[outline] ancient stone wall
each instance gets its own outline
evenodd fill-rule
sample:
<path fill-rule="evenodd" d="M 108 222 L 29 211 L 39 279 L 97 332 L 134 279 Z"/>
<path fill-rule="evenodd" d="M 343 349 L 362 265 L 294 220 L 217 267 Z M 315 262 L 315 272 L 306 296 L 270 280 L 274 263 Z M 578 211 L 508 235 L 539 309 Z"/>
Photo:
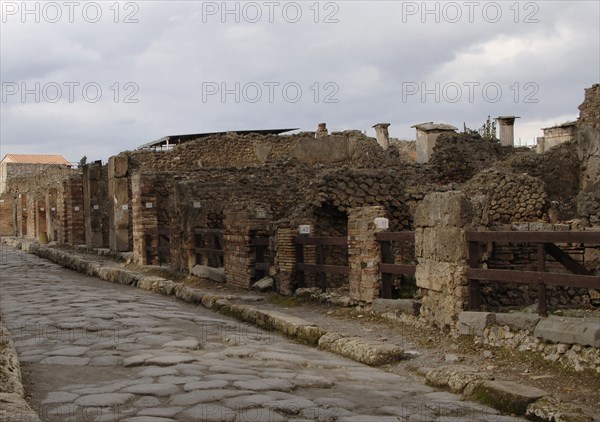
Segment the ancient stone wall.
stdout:
<path fill-rule="evenodd" d="M 107 248 L 109 245 L 108 233 L 109 235 L 109 210 L 108 187 L 108 168 L 100 162 L 96 162 L 83 167 L 84 216 L 85 222 L 86 245 L 90 248 Z"/>
<path fill-rule="evenodd" d="M 544 184 L 541 179 L 525 174 L 514 173 L 501 168 L 493 168 L 482 171 L 462 186 L 462 191 L 476 203 L 476 212 L 478 219 L 478 225 L 490 227 L 496 225 L 517 222 L 537 221 L 543 217 L 547 202 L 547 196 Z"/>
<path fill-rule="evenodd" d="M 600 84 L 595 84 L 590 88 L 585 90 L 585 100 L 579 107 L 580 113 L 577 137 L 578 155 L 581 162 L 581 191 L 577 199 L 577 211 L 579 216 L 584 218 L 593 225 L 600 225 Z"/>
<path fill-rule="evenodd" d="M 476 174 L 482 170 L 490 167 L 499 161 L 504 160 L 515 154 L 515 148 L 502 146 L 496 140 L 486 140 L 477 135 L 473 135 L 461 133 L 443 133 L 439 137 L 434 148 L 432 157 L 429 163 L 432 170 L 437 175 L 439 183 L 448 183 L 453 182 L 462 183 L 470 179 Z"/>
<path fill-rule="evenodd" d="M 14 200 L 8 199 L 0 199 L 0 236 L 12 236 L 15 234 L 14 213 Z"/>
<path fill-rule="evenodd" d="M 417 286 L 421 289 L 423 297 L 421 311 L 421 315 L 439 327 L 454 327 L 460 313 L 468 304 L 468 271 L 466 231 L 470 226 L 473 217 L 471 205 L 463 193 L 456 192 L 434 193 L 427 195 L 417 209 L 415 217 L 415 246 L 418 263 L 416 269 Z"/>

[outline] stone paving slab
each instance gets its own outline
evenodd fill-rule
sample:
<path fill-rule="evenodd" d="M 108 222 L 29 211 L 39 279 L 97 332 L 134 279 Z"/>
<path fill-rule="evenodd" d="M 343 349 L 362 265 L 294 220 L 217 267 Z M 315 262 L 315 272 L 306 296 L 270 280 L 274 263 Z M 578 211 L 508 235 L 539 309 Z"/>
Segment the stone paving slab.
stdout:
<path fill-rule="evenodd" d="M 265 415 L 273 420 L 387 420 L 394 416 L 381 410 L 392 403 L 411 404 L 404 409 L 406 420 L 423 420 L 422 416 L 437 418 L 452 416 L 475 420 L 497 415 L 496 410 L 471 402 L 463 402 L 459 396 L 447 393 L 442 394 L 409 375 L 392 374 L 324 351 L 290 342 L 279 335 L 224 317 L 217 317 L 209 310 L 118 284 L 107 283 L 71 272 L 44 260 L 27 261 L 18 252 L 7 251 L 0 263 L 0 307 L 8 328 L 19 335 L 15 342 L 18 351 L 35 350 L 43 360 L 23 363 L 24 370 L 34 383 L 30 384 L 33 408 L 58 420 L 78 421 L 97 420 L 172 420 L 179 421 L 216 420 L 246 421 L 253 415 Z M 45 308 L 45 322 L 40 326 L 29 322 L 41 304 Z M 102 330 L 88 330 L 89 325 L 97 323 L 99 312 L 102 316 Z M 115 365 L 93 366 L 100 359 L 115 359 Z M 172 347 L 174 341 L 176 345 L 192 345 L 190 339 L 196 339 L 199 347 Z M 215 301 L 212 306 L 226 306 Z"/>

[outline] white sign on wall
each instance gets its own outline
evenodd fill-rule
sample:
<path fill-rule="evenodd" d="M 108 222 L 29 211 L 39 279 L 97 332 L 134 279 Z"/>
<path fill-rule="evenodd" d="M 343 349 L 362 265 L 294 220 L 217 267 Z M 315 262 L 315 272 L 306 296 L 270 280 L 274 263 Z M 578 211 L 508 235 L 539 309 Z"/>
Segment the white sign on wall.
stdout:
<path fill-rule="evenodd" d="M 198 209 L 202 208 L 202 205 L 200 201 L 194 201 L 193 204 L 193 208 Z"/>
<path fill-rule="evenodd" d="M 147 209 L 151 209 L 153 206 L 152 202 L 147 202 L 146 201 L 145 206 Z"/>
<path fill-rule="evenodd" d="M 79 206 L 75 206 L 74 209 L 75 212 L 79 212 L 80 211 L 80 207 Z"/>
<path fill-rule="evenodd" d="M 300 225 L 299 228 L 299 233 L 302 234 L 311 234 L 312 230 L 312 229 L 311 225 Z"/>
<path fill-rule="evenodd" d="M 388 229 L 389 227 L 389 220 L 386 218 L 375 218 L 374 222 L 377 229 Z"/>
<path fill-rule="evenodd" d="M 53 207 L 52 206 L 51 211 L 56 211 L 56 209 L 57 208 Z"/>
<path fill-rule="evenodd" d="M 128 205 L 126 204 L 124 205 L 122 205 L 122 210 L 128 210 Z"/>
<path fill-rule="evenodd" d="M 94 205 L 93 208 L 94 210 L 98 210 L 99 209 L 99 205 Z"/>

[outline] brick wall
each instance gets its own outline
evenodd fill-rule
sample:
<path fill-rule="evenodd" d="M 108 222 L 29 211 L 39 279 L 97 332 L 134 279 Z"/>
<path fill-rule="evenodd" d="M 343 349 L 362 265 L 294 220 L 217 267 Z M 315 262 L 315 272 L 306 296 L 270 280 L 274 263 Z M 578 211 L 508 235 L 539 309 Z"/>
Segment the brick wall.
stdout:
<path fill-rule="evenodd" d="M 8 199 L 0 199 L 0 236 L 12 236 L 15 234 L 14 219 L 14 200 Z"/>
<path fill-rule="evenodd" d="M 269 236 L 271 232 L 270 221 L 269 216 L 260 205 L 251 206 L 247 204 L 243 207 L 226 210 L 224 214 L 224 250 L 225 278 L 227 283 L 239 287 L 250 288 L 253 283 L 257 281 L 254 269 L 255 257 L 255 251 L 251 244 L 252 235 L 258 235 Z M 257 212 L 260 208 L 261 212 Z"/>

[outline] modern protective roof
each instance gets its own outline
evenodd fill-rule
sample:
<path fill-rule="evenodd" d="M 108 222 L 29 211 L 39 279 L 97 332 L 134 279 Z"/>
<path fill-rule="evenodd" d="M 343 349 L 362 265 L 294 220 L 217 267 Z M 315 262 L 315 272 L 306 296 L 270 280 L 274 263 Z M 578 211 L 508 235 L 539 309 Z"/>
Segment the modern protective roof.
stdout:
<path fill-rule="evenodd" d="M 457 128 L 451 125 L 447 124 L 435 124 L 432 122 L 428 122 L 424 123 L 418 124 L 411 126 L 412 127 L 425 132 L 437 130 L 440 131 L 454 131 L 458 130 Z"/>
<path fill-rule="evenodd" d="M 159 148 L 165 146 L 177 145 L 205 137 L 223 135 L 230 133 L 234 133 L 239 135 L 252 134 L 272 134 L 276 135 L 296 130 L 299 130 L 296 128 L 292 128 L 290 129 L 274 129 L 252 130 L 231 131 L 221 132 L 215 132 L 192 134 L 166 136 L 158 140 L 143 145 L 137 148 L 138 150 L 145 149 Z"/>
<path fill-rule="evenodd" d="M 13 163 L 30 164 L 53 164 L 70 165 L 72 164 L 63 157 L 64 156 L 59 155 L 25 154 L 6 154 L 1 162 Z"/>

